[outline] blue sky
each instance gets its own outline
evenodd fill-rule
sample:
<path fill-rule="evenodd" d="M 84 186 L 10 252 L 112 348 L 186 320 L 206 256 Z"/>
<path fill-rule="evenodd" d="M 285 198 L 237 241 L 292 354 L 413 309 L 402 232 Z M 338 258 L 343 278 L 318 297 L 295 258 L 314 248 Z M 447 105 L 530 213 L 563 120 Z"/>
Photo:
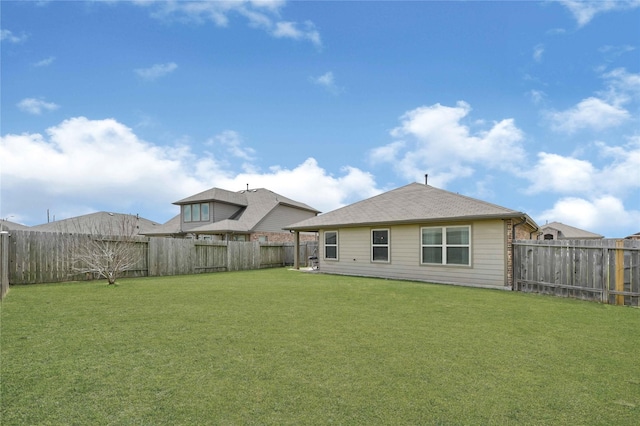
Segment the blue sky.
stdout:
<path fill-rule="evenodd" d="M 265 187 L 325 212 L 429 176 L 429 184 L 528 213 L 540 225 L 556 220 L 610 237 L 622 237 L 640 231 L 640 1 L 446 2 L 416 1 L 407 2 L 165 1 L 1 1 L 1 71 L 0 218 L 31 225 L 47 222 L 47 209 L 57 220 L 102 210 L 136 214 L 163 223 L 178 213 L 173 202 L 213 186 L 233 190 Z"/>

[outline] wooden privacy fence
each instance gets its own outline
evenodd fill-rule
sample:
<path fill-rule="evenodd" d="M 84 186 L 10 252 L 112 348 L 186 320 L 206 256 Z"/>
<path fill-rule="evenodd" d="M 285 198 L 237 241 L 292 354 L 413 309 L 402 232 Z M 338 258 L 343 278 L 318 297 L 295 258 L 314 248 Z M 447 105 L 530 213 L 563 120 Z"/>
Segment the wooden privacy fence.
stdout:
<path fill-rule="evenodd" d="M 591 300 L 612 304 L 638 306 L 640 302 L 640 240 L 621 240 L 603 239 L 601 240 L 520 240 L 514 242 L 514 290 Z"/>
<path fill-rule="evenodd" d="M 294 243 L 222 242 L 182 239 L 137 237 L 130 241 L 123 241 L 122 244 L 129 244 L 138 254 L 138 261 L 136 265 L 123 273 L 122 277 L 160 276 L 254 269 L 292 265 L 294 256 Z M 79 273 L 74 267 L 74 249 L 84 239 L 92 237 L 88 235 L 27 231 L 12 231 L 8 234 L 3 234 L 0 249 L 1 265 L 1 276 L 7 276 L 6 285 L 30 284 L 94 279 L 93 274 Z M 316 242 L 308 242 L 300 245 L 300 259 L 304 262 L 307 258 L 307 253 L 313 252 Z"/>

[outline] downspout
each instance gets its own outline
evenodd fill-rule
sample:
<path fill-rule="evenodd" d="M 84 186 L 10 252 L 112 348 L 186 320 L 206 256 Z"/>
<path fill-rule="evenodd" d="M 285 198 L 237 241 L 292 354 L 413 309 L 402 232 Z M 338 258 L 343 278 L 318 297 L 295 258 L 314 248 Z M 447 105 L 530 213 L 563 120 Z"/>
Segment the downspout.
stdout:
<path fill-rule="evenodd" d="M 511 288 L 513 292 L 515 289 L 515 246 L 513 242 L 516 238 L 515 239 L 516 233 L 516 227 L 521 225 L 527 222 L 526 217 L 522 217 L 521 221 L 512 225 L 511 239 L 510 243 L 511 247 L 511 284 Z"/>

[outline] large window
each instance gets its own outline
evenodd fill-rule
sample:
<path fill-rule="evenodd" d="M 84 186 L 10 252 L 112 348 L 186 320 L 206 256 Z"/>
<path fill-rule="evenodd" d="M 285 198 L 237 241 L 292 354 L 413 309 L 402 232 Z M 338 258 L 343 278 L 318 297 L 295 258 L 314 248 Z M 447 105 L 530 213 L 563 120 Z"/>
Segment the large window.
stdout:
<path fill-rule="evenodd" d="M 324 231 L 324 258 L 329 259 L 338 260 L 338 235 L 337 231 Z"/>
<path fill-rule="evenodd" d="M 389 229 L 375 229 L 371 231 L 371 257 L 372 261 L 377 262 L 389 262 Z"/>
<path fill-rule="evenodd" d="M 428 264 L 457 265 L 470 265 L 470 226 L 452 226 L 450 227 L 426 227 L 421 229 L 422 264 Z"/>
<path fill-rule="evenodd" d="M 209 212 L 209 203 L 198 203 L 196 204 L 188 204 L 183 206 L 183 218 L 184 222 L 192 222 L 209 221 L 210 217 Z"/>

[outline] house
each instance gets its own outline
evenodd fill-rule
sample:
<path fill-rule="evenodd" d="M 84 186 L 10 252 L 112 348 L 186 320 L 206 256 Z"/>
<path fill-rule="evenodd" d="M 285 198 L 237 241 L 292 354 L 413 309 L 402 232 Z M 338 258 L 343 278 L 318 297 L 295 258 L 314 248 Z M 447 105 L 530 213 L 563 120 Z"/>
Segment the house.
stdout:
<path fill-rule="evenodd" d="M 172 203 L 180 207 L 180 214 L 161 226 L 144 234 L 150 236 L 164 236 L 181 238 L 185 237 L 229 241 L 293 242 L 293 235 L 282 228 L 288 224 L 314 217 L 320 212 L 305 204 L 288 198 L 264 188 L 243 190 L 235 192 L 217 188 L 212 188 Z M 316 240 L 316 235 L 307 233 L 303 236 L 303 240 Z"/>
<path fill-rule="evenodd" d="M 162 225 L 160 224 L 136 215 L 108 212 L 103 211 L 46 223 L 30 227 L 29 230 L 43 232 L 62 232 L 84 234 L 120 235 L 125 236 L 140 235 L 150 231 L 154 228 Z"/>
<path fill-rule="evenodd" d="M 540 232 L 539 239 L 550 240 L 582 239 L 604 239 L 602 235 L 597 234 L 557 222 L 551 222 L 540 227 Z"/>
<path fill-rule="evenodd" d="M 378 277 L 497 288 L 512 288 L 512 239 L 534 239 L 538 226 L 527 214 L 419 183 L 413 183 L 289 226 L 294 232 L 311 231 L 319 232 L 319 267 L 325 273 Z"/>
<path fill-rule="evenodd" d="M 625 239 L 636 240 L 640 240 L 640 232 L 633 234 L 626 237 L 625 238 Z"/>

